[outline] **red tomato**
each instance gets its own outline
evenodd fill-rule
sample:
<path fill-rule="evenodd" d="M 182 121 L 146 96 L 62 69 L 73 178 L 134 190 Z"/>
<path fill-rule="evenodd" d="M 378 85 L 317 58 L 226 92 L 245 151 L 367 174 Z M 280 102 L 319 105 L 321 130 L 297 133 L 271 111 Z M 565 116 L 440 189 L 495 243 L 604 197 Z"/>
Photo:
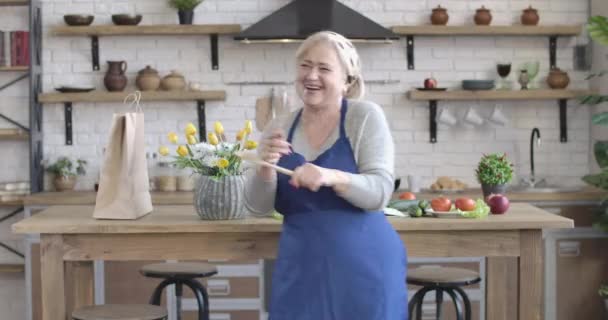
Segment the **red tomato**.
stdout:
<path fill-rule="evenodd" d="M 399 195 L 399 199 L 406 200 L 415 200 L 416 198 L 415 194 L 411 192 L 404 192 Z"/>
<path fill-rule="evenodd" d="M 437 197 L 439 198 L 434 198 L 431 202 L 431 208 L 435 211 L 449 211 L 451 208 L 451 200 L 445 197 Z"/>
<path fill-rule="evenodd" d="M 464 197 L 456 199 L 455 204 L 456 208 L 457 208 L 463 211 L 470 211 L 475 210 L 476 206 L 476 202 L 472 199 Z"/>

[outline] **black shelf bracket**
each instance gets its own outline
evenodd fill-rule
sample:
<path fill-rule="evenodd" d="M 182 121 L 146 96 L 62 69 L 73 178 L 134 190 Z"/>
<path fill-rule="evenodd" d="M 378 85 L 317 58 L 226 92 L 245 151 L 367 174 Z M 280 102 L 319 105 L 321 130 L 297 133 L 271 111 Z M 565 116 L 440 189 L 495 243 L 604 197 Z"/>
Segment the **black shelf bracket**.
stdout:
<path fill-rule="evenodd" d="M 557 40 L 557 36 L 550 36 L 549 39 L 549 51 L 550 65 L 550 69 L 552 69 L 556 67 L 556 58 Z"/>
<path fill-rule="evenodd" d="M 72 125 L 72 102 L 65 102 L 64 106 L 65 120 L 65 131 L 66 145 L 71 145 L 73 144 Z"/>
<path fill-rule="evenodd" d="M 0 242 L 0 247 L 1 247 L 10 252 L 22 258 L 25 258 L 24 254 L 23 254 L 10 246 L 3 242 Z"/>
<path fill-rule="evenodd" d="M 197 103 L 198 122 L 199 132 L 199 141 L 204 142 L 206 142 L 206 118 L 205 105 L 205 101 L 200 99 Z"/>
<path fill-rule="evenodd" d="M 437 141 L 437 124 L 436 120 L 437 110 L 437 100 L 430 100 L 429 103 L 430 113 L 429 111 L 430 137 L 430 143 L 436 143 Z"/>
<path fill-rule="evenodd" d="M 14 125 L 25 131 L 29 132 L 30 130 L 30 129 L 21 124 L 7 116 L 1 113 L 0 114 L 0 118 L 1 118 Z"/>
<path fill-rule="evenodd" d="M 26 73 L 7 83 L 1 86 L 0 87 L 0 91 L 1 91 L 7 88 L 20 81 L 21 80 L 25 79 L 29 77 L 29 73 Z"/>
<path fill-rule="evenodd" d="M 91 46 L 92 60 L 93 70 L 96 71 L 100 70 L 99 61 L 99 43 L 98 36 L 94 35 L 92 36 L 91 37 Z"/>
<path fill-rule="evenodd" d="M 0 217 L 0 223 L 5 221 L 10 218 L 16 215 L 24 210 L 24 207 L 20 206 L 22 207 L 19 207 L 15 210 L 2 217 Z"/>
<path fill-rule="evenodd" d="M 407 54 L 408 69 L 413 71 L 414 67 L 414 36 L 410 35 L 409 34 L 406 38 Z"/>
<path fill-rule="evenodd" d="M 559 110 L 560 132 L 560 142 L 565 143 L 568 141 L 567 130 L 567 99 L 560 99 L 559 102 Z"/>
<path fill-rule="evenodd" d="M 211 34 L 210 37 L 211 60 L 213 70 L 218 70 L 219 68 L 218 47 L 218 34 Z"/>

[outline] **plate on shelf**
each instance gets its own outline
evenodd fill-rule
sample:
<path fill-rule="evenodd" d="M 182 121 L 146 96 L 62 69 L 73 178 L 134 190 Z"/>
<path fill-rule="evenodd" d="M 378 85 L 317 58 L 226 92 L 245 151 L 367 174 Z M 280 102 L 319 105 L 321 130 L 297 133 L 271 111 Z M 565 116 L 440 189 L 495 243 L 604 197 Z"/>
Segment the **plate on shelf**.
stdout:
<path fill-rule="evenodd" d="M 429 208 L 425 210 L 426 214 L 437 218 L 449 218 L 464 219 L 468 218 L 458 212 L 452 211 L 435 211 L 430 208 Z"/>
<path fill-rule="evenodd" d="M 446 88 L 427 88 L 420 87 L 416 88 L 417 90 L 422 91 L 445 91 L 448 89 Z"/>
<path fill-rule="evenodd" d="M 63 93 L 78 93 L 89 92 L 95 90 L 95 88 L 93 87 L 86 87 L 68 86 L 63 86 L 55 88 L 55 90 L 60 92 Z"/>

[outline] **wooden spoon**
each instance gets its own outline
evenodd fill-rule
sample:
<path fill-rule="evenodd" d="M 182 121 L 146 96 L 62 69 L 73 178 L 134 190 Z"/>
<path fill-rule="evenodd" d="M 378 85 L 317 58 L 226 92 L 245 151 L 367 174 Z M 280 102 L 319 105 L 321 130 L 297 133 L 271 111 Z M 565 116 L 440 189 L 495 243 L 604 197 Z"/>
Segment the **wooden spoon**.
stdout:
<path fill-rule="evenodd" d="M 247 151 L 238 151 L 234 153 L 243 160 L 246 161 L 260 165 L 270 167 L 274 169 L 278 172 L 282 173 L 289 176 L 292 176 L 294 172 L 291 170 L 272 164 L 263 160 L 259 158 L 255 152 Z"/>

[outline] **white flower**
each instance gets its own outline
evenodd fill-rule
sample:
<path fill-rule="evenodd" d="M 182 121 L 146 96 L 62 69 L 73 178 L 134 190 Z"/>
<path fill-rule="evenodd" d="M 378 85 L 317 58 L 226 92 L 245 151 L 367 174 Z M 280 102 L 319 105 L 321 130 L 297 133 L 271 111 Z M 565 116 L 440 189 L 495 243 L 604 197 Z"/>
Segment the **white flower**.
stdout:
<path fill-rule="evenodd" d="M 218 144 L 218 149 L 224 151 L 228 151 L 232 150 L 235 146 L 235 144 L 234 143 L 224 142 L 220 142 L 222 143 Z"/>
<path fill-rule="evenodd" d="M 217 161 L 221 158 L 215 155 L 206 155 L 202 160 L 203 165 L 207 167 L 216 167 L 217 165 Z"/>
<path fill-rule="evenodd" d="M 203 142 L 190 146 L 195 158 L 199 158 L 200 159 L 204 158 L 209 155 L 211 155 L 216 151 L 216 147 L 210 144 L 205 142 Z"/>

